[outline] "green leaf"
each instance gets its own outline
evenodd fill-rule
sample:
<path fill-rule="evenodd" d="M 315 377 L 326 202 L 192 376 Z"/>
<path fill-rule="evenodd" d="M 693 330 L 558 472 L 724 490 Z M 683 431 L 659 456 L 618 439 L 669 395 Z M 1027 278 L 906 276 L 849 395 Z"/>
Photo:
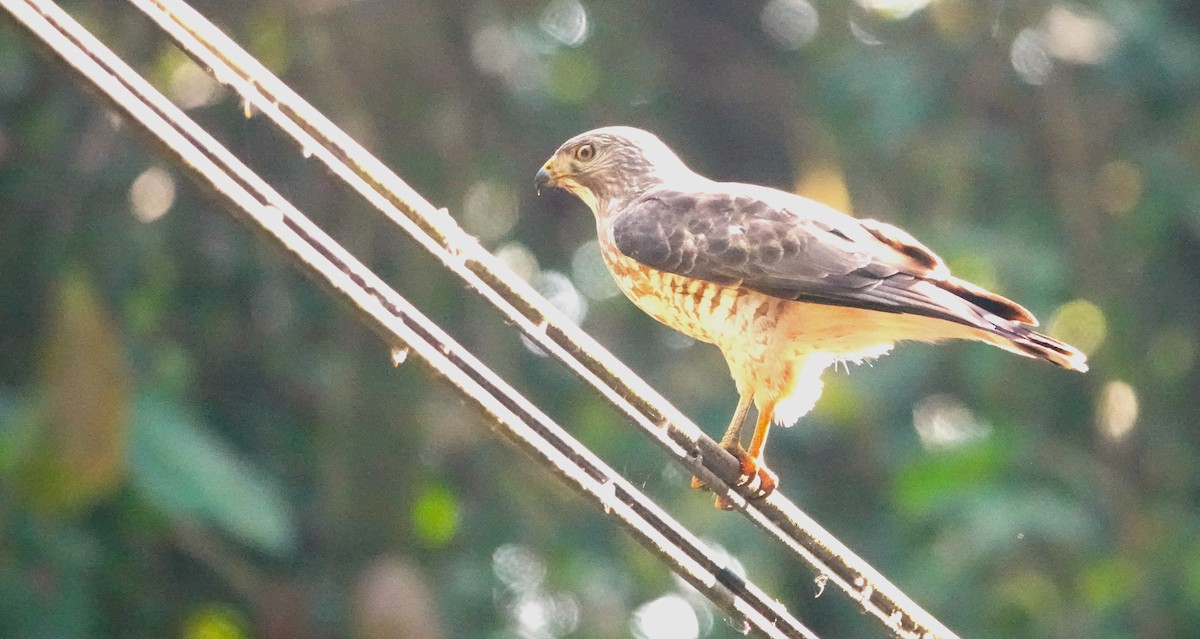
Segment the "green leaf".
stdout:
<path fill-rule="evenodd" d="M 413 529 L 419 539 L 430 547 L 440 547 L 446 545 L 454 536 L 458 529 L 459 517 L 457 500 L 454 495 L 448 488 L 438 485 L 430 485 L 421 490 L 412 508 L 412 523 Z"/>
<path fill-rule="evenodd" d="M 241 612 L 230 606 L 217 604 L 209 604 L 193 611 L 189 614 L 184 624 L 183 635 L 184 639 L 246 639 L 250 637 L 246 629 L 249 624 Z"/>
<path fill-rule="evenodd" d="M 208 430 L 194 417 L 178 406 L 154 397 L 138 397 L 135 403 L 130 446 L 130 467 L 132 483 L 150 502 L 170 516 L 203 522 L 217 527 L 244 543 L 262 551 L 277 555 L 288 553 L 295 546 L 296 532 L 290 507 L 281 488 L 266 475 Z"/>

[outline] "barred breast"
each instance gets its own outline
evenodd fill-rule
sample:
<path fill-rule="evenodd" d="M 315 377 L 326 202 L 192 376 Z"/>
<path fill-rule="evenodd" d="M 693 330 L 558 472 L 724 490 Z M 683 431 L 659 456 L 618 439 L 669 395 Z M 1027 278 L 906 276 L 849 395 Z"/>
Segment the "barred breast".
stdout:
<path fill-rule="evenodd" d="M 692 279 L 649 268 L 623 255 L 613 247 L 602 246 L 602 255 L 621 290 L 641 309 L 659 321 L 701 341 L 712 343 L 720 348 L 739 392 L 752 392 L 757 406 L 773 406 L 776 421 L 789 426 L 810 410 L 822 392 L 821 372 L 839 358 L 831 354 L 812 352 L 803 339 L 803 311 L 813 306 L 774 298 L 750 290 Z M 887 345 L 868 355 L 882 354 Z"/>
<path fill-rule="evenodd" d="M 740 288 L 720 285 L 649 268 L 619 253 L 613 246 L 603 246 L 602 253 L 605 262 L 621 290 L 641 309 L 659 321 L 701 341 L 715 344 L 723 348 L 745 343 L 753 333 L 763 337 L 774 328 L 773 307 L 779 302 L 766 296 Z"/>

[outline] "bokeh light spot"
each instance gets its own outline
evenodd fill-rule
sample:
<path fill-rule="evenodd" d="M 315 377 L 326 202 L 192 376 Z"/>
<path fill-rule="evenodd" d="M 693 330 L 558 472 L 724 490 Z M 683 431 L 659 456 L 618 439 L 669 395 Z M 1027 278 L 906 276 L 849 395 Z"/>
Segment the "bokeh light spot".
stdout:
<path fill-rule="evenodd" d="M 540 588 L 545 576 L 546 568 L 542 561 L 530 550 L 524 546 L 517 544 L 504 544 L 494 551 L 492 557 L 492 567 L 494 575 L 508 588 L 517 592 L 527 592 L 536 590 Z"/>
<path fill-rule="evenodd" d="M 696 639 L 700 632 L 700 625 L 696 614 L 691 605 L 681 595 L 669 594 L 641 605 L 634 613 L 631 622 L 631 633 L 638 639 Z"/>
<path fill-rule="evenodd" d="M 470 45 L 473 62 L 480 71 L 503 81 L 510 92 L 522 96 L 539 95 L 544 91 L 546 67 L 538 57 L 536 37 L 510 26 L 493 22 L 484 25 L 472 33 Z"/>
<path fill-rule="evenodd" d="M 172 98 L 182 109 L 187 110 L 206 106 L 216 103 L 223 95 L 222 86 L 210 75 L 203 68 L 188 60 L 178 65 L 171 73 L 169 81 L 169 92 Z"/>
<path fill-rule="evenodd" d="M 494 551 L 492 557 L 492 571 L 504 587 L 497 594 L 497 602 L 504 610 L 511 621 L 515 635 L 527 639 L 551 639 L 569 634 L 575 631 L 579 623 L 580 612 L 577 600 L 571 594 L 548 592 L 543 589 L 547 569 L 544 562 L 533 551 L 519 544 L 504 544 Z"/>
<path fill-rule="evenodd" d="M 920 401 L 913 409 L 913 424 L 922 444 L 928 450 L 936 451 L 952 449 L 984 438 L 990 433 L 990 426 L 978 420 L 972 411 L 964 404 L 952 395 L 934 394 Z"/>
<path fill-rule="evenodd" d="M 508 76 L 519 64 L 520 55 L 517 44 L 509 32 L 501 25 L 492 23 L 484 26 L 474 33 L 471 40 L 472 57 L 477 67 L 485 73 L 502 77 Z"/>
<path fill-rule="evenodd" d="M 808 43 L 817 35 L 819 28 L 819 18 L 817 10 L 806 0 L 770 0 L 763 8 L 760 14 L 760 22 L 764 32 L 775 45 L 784 50 L 796 50 Z"/>
<path fill-rule="evenodd" d="M 591 240 L 579 246 L 574 253 L 571 260 L 571 276 L 579 290 L 590 300 L 601 300 L 618 296 L 621 292 L 604 263 L 601 254 L 601 250 L 597 241 Z"/>
<path fill-rule="evenodd" d="M 523 243 L 513 242 L 498 248 L 495 252 L 496 257 L 525 282 L 532 282 L 539 272 L 540 268 L 537 258 Z"/>
<path fill-rule="evenodd" d="M 1041 27 L 1047 49 L 1054 57 L 1068 63 L 1093 65 L 1102 63 L 1111 55 L 1119 41 L 1118 31 L 1096 13 L 1077 7 L 1070 7 L 1057 3 L 1046 14 Z"/>
<path fill-rule="evenodd" d="M 248 639 L 249 634 L 245 631 L 246 621 L 233 607 L 218 605 L 211 605 L 204 607 L 189 614 L 184 624 L 183 633 L 184 639 Z"/>
<path fill-rule="evenodd" d="M 856 20 L 850 19 L 848 22 L 848 28 L 856 40 L 865 45 L 872 46 L 877 46 L 882 44 L 882 40 L 869 29 Z"/>
<path fill-rule="evenodd" d="M 579 324 L 585 319 L 587 311 L 587 302 L 573 283 L 565 274 L 555 271 L 547 270 L 542 272 L 534 279 L 533 287 L 555 307 L 574 323 Z"/>
<path fill-rule="evenodd" d="M 442 547 L 453 538 L 458 529 L 459 517 L 457 500 L 449 490 L 440 486 L 430 486 L 421 491 L 413 505 L 411 514 L 413 530 L 419 540 L 429 547 Z"/>
<path fill-rule="evenodd" d="M 1063 305 L 1055 312 L 1048 326 L 1049 334 L 1074 346 L 1086 354 L 1091 355 L 1101 346 L 1107 336 L 1107 322 L 1103 311 L 1096 305 L 1084 299 L 1077 299 Z"/>
<path fill-rule="evenodd" d="M 547 270 L 537 274 L 532 282 L 533 288 L 564 315 L 568 321 L 577 325 L 581 324 L 586 317 L 587 311 L 587 301 L 566 275 L 557 271 Z M 535 341 L 523 333 L 519 338 L 523 346 L 532 353 L 544 358 L 547 354 L 539 347 Z M 541 328 L 545 328 L 544 323 Z"/>
<path fill-rule="evenodd" d="M 545 8 L 539 21 L 540 28 L 551 37 L 565 45 L 575 47 L 586 41 L 589 34 L 589 24 L 587 12 L 583 5 L 576 0 L 552 0 Z"/>
<path fill-rule="evenodd" d="M 489 243 L 503 238 L 516 225 L 518 204 L 516 194 L 509 188 L 495 181 L 485 180 L 476 182 L 469 186 L 464 197 L 463 212 L 463 225 L 468 232 L 474 235 L 483 243 Z"/>
<path fill-rule="evenodd" d="M 148 169 L 136 178 L 130 187 L 129 200 L 135 217 L 142 222 L 151 222 L 158 219 L 168 211 L 175 201 L 176 193 L 174 181 L 170 174 L 164 169 L 156 166 Z"/>
<path fill-rule="evenodd" d="M 1114 380 L 1105 385 L 1096 402 L 1096 425 L 1101 435 L 1109 441 L 1118 442 L 1124 440 L 1135 426 L 1139 411 L 1137 395 L 1133 387 L 1124 381 Z"/>
<path fill-rule="evenodd" d="M 1037 29 L 1026 28 L 1019 32 L 1014 39 L 1010 48 L 1010 62 L 1019 77 L 1028 84 L 1038 86 L 1046 83 L 1053 68 L 1053 64 L 1042 33 Z"/>
<path fill-rule="evenodd" d="M 359 639 L 398 639 L 418 637 L 425 639 L 441 639 L 446 636 L 438 617 L 438 609 L 443 600 L 434 594 L 424 571 L 403 556 L 383 555 L 371 560 L 359 574 L 354 586 L 350 608 L 355 632 L 349 635 Z M 276 633 L 264 633 L 265 637 Z"/>
<path fill-rule="evenodd" d="M 930 4 L 931 0 L 856 0 L 857 4 L 862 8 L 884 18 L 892 20 L 902 20 L 925 8 Z"/>

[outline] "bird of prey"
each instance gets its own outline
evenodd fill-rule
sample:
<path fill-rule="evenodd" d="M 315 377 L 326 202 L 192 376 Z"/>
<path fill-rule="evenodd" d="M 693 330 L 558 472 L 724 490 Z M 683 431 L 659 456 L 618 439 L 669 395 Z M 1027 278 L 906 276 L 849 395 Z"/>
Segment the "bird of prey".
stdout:
<path fill-rule="evenodd" d="M 564 142 L 535 175 L 537 188 L 560 187 L 580 198 L 594 213 L 604 262 L 624 293 L 647 314 L 695 339 L 716 345 L 725 357 L 740 398 L 721 445 L 741 460 L 742 476 L 756 498 L 769 495 L 778 479 L 764 464 L 763 451 L 772 421 L 790 425 L 812 409 L 822 390 L 821 372 L 834 364 L 864 361 L 887 353 L 896 341 L 976 340 L 1076 371 L 1086 371 L 1086 355 L 1069 345 L 1033 330 L 1037 319 L 1019 304 L 952 275 L 942 259 L 904 230 L 877 220 L 857 219 L 799 195 L 757 185 L 713 181 L 690 170 L 657 136 L 637 128 L 617 126 L 587 131 Z M 752 401 L 759 412 L 749 447 L 741 446 L 741 429 Z"/>

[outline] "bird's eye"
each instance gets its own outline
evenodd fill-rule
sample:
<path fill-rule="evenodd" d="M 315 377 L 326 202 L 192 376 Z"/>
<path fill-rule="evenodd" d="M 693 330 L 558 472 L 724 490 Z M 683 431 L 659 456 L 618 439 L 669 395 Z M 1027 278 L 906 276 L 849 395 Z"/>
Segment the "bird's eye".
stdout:
<path fill-rule="evenodd" d="M 593 159 L 595 155 L 595 147 L 591 144 L 583 144 L 576 148 L 574 155 L 576 159 L 583 162 L 587 162 Z"/>

